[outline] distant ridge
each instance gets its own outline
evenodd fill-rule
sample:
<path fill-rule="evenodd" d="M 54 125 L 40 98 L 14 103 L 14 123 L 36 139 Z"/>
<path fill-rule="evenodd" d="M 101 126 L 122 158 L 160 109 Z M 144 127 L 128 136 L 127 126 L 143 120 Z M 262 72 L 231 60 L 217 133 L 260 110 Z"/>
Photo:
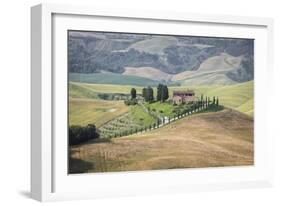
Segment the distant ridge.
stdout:
<path fill-rule="evenodd" d="M 170 81 L 173 76 L 173 75 L 163 72 L 161 70 L 151 67 L 137 67 L 139 68 L 133 67 L 125 67 L 125 71 L 121 74 L 124 75 L 128 75 L 133 76 L 142 77 L 158 81 Z"/>
<path fill-rule="evenodd" d="M 208 37 L 182 36 L 143 34 L 134 34 L 103 32 L 93 32 L 71 31 L 69 33 L 68 49 L 69 59 L 68 69 L 72 73 L 81 73 L 86 74 L 95 73 L 110 72 L 115 74 L 145 78 L 156 81 L 167 81 L 172 82 L 179 81 L 185 84 L 192 84 L 198 81 L 197 84 L 231 84 L 245 82 L 254 79 L 254 41 L 249 39 L 214 38 Z M 116 75 L 115 79 L 122 78 Z M 118 80 L 119 84 L 122 83 Z M 134 68 L 129 70 L 128 68 Z"/>
<path fill-rule="evenodd" d="M 127 76 L 119 74 L 109 73 L 94 73 L 88 74 L 74 73 L 70 73 L 69 76 L 69 81 L 85 83 L 107 84 L 129 85 L 144 86 L 154 86 L 158 84 L 160 82 L 149 79 L 141 77 L 131 76 Z"/>

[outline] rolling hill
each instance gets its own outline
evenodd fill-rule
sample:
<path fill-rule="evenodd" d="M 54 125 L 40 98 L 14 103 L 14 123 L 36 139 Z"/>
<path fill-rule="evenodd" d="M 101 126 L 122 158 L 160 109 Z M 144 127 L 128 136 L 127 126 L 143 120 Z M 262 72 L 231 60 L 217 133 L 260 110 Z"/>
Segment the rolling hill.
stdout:
<path fill-rule="evenodd" d="M 76 82 L 86 83 L 105 84 L 129 85 L 144 86 L 156 86 L 159 82 L 157 81 L 142 77 L 125 75 L 107 72 L 108 73 L 93 73 L 89 74 L 73 73 L 69 73 L 69 81 Z"/>
<path fill-rule="evenodd" d="M 139 68 L 133 67 L 125 67 L 125 71 L 121 74 L 124 75 L 125 75 L 141 77 L 154 80 L 157 81 L 169 81 L 173 76 L 173 75 L 163 72 L 162 71 L 152 67 L 137 67 Z"/>
<path fill-rule="evenodd" d="M 140 77 L 144 77 L 144 72 L 146 79 L 155 80 L 154 70 L 147 70 L 147 74 L 142 68 L 154 68 L 162 72 L 168 76 L 173 75 L 172 81 L 183 81 L 187 86 L 198 82 L 197 85 L 206 84 L 229 84 L 248 81 L 253 79 L 254 75 L 254 42 L 250 39 L 210 38 L 206 37 L 157 35 L 151 34 L 134 34 L 101 32 L 85 32 L 71 31 L 69 34 L 68 48 L 69 60 L 68 68 L 71 73 L 92 74 L 96 74 L 104 71 L 116 74 L 128 73 L 127 68 L 136 68 L 130 74 Z M 120 80 L 122 76 L 118 76 L 118 81 L 106 82 L 121 84 L 123 80 L 127 84 L 128 79 Z M 171 78 L 165 77 L 165 80 Z M 204 77 L 204 72 L 207 72 Z M 93 83 L 100 83 L 96 81 Z"/>
<path fill-rule="evenodd" d="M 172 91 L 175 90 L 180 90 L 193 89 L 198 97 L 202 94 L 205 96 L 214 97 L 212 96 L 219 97 L 220 101 L 221 104 L 225 106 L 236 110 L 242 112 L 251 116 L 253 116 L 254 100 L 254 81 L 249 81 L 247 82 L 230 85 L 226 85 L 222 86 L 222 85 L 200 86 L 191 86 L 171 87 L 169 88 L 170 92 L 170 96 L 172 95 Z"/>
<path fill-rule="evenodd" d="M 116 138 L 112 139 L 108 142 L 99 142 L 91 141 L 85 144 L 74 146 L 70 148 L 70 161 L 69 163 L 70 173 L 122 171 L 139 170 L 166 169 L 181 168 L 192 168 L 252 165 L 254 164 L 254 158 L 253 119 L 248 116 L 230 109 L 226 109 L 215 113 L 206 113 L 193 115 L 172 123 L 162 128 L 141 134 L 137 134 L 126 137 Z"/>
<path fill-rule="evenodd" d="M 173 90 L 180 90 L 193 89 L 198 97 L 200 97 L 202 93 L 205 96 L 214 97 L 212 96 L 219 97 L 221 104 L 227 107 L 232 108 L 249 115 L 253 117 L 253 113 L 254 103 L 253 105 L 254 97 L 253 93 L 254 89 L 254 81 L 250 81 L 248 82 L 231 85 L 227 85 L 223 86 L 222 85 L 200 86 L 179 86 L 169 87 L 169 95 L 171 98 Z M 99 98 L 98 95 L 100 93 L 116 93 L 129 94 L 132 87 L 136 89 L 138 94 L 142 94 L 141 93 L 143 87 L 139 86 L 121 85 L 116 86 L 111 84 L 90 84 L 74 82 L 70 82 L 69 91 L 70 97 L 77 98 Z M 156 96 L 156 89 L 154 86 L 154 93 Z"/>
<path fill-rule="evenodd" d="M 86 96 L 85 93 L 90 92 L 91 95 L 88 95 L 88 98 L 94 98 L 96 97 L 98 93 L 113 93 L 130 94 L 130 91 L 132 87 L 131 85 L 118 85 L 118 86 L 111 84 L 95 84 L 76 82 L 70 82 L 69 92 L 70 96 L 74 98 L 78 97 L 79 98 L 83 97 L 87 98 L 87 94 Z M 141 94 L 142 90 L 143 87 L 138 86 L 134 86 L 134 87 L 137 91 L 138 94 Z"/>
<path fill-rule="evenodd" d="M 164 49 L 168 47 L 173 45 L 177 45 L 178 41 L 176 37 L 168 36 L 158 36 L 156 37 L 148 38 L 144 40 L 140 41 L 137 42 L 129 46 L 128 50 L 130 49 L 134 49 L 139 51 L 153 54 L 162 54 L 164 53 Z"/>
<path fill-rule="evenodd" d="M 231 79 L 228 75 L 228 73 L 237 70 L 241 67 L 241 63 L 243 59 L 242 55 L 239 57 L 235 57 L 225 53 L 221 53 L 221 54 L 217 56 L 211 57 L 201 63 L 198 69 L 194 71 L 187 71 L 176 74 L 172 76 L 171 80 L 174 81 L 180 81 L 182 85 L 214 85 L 212 84 L 221 85 L 226 85 L 239 83 L 236 81 Z"/>
<path fill-rule="evenodd" d="M 243 57 L 236 57 L 229 55 L 225 53 L 222 53 L 218 56 L 211 57 L 206 60 L 199 66 L 198 70 L 192 72 L 181 74 L 181 73 L 177 75 L 174 79 L 181 80 L 183 85 L 213 85 L 211 84 L 224 85 L 233 84 L 237 83 L 237 82 L 231 79 L 227 74 L 232 71 L 236 70 L 240 68 Z"/>
<path fill-rule="evenodd" d="M 187 71 L 176 74 L 170 74 L 162 71 L 156 68 L 150 67 L 125 67 L 124 72 L 120 74 L 104 71 L 99 72 L 101 73 L 84 74 L 76 73 L 70 73 L 69 77 L 70 81 L 89 83 L 106 84 L 130 85 L 147 86 L 155 86 L 160 82 L 164 82 L 170 84 L 174 82 L 183 85 L 187 86 L 200 85 L 229 85 L 239 83 L 228 76 L 229 72 L 234 72 L 241 68 L 241 63 L 244 57 L 235 57 L 225 53 L 210 58 L 206 60 L 201 63 L 198 70 L 192 71 Z"/>

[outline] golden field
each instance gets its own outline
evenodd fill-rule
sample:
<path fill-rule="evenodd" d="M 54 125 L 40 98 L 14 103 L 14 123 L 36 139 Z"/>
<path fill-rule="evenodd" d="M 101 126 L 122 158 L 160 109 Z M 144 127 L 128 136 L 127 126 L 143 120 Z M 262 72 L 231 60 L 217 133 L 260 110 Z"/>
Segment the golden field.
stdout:
<path fill-rule="evenodd" d="M 107 140 L 102 139 L 71 147 L 70 150 L 70 173 L 93 172 L 105 172 L 143 170 L 160 169 L 185 168 L 195 168 L 224 166 L 253 165 L 254 159 L 253 118 L 249 116 L 232 109 L 225 109 L 219 112 L 196 114 L 179 120 L 161 128 L 141 134 Z"/>

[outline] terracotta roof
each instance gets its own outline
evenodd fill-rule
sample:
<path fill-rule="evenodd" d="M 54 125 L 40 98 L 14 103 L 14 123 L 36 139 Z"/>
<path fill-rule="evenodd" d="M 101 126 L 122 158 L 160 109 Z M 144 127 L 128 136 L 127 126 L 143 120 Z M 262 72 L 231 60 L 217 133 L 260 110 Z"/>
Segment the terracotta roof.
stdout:
<path fill-rule="evenodd" d="M 188 90 L 184 91 L 173 91 L 173 95 L 177 95 L 188 94 L 194 94 L 194 91 L 192 90 Z"/>

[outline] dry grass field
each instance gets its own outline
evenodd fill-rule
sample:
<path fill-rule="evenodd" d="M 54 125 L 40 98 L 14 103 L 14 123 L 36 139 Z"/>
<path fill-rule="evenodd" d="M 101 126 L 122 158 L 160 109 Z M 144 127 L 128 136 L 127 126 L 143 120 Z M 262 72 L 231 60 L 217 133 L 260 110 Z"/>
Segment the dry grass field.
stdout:
<path fill-rule="evenodd" d="M 249 116 L 231 109 L 224 109 L 223 111 L 212 113 L 205 113 L 197 114 L 181 119 L 162 128 L 141 134 L 112 139 L 107 141 L 100 139 L 99 142 L 92 141 L 84 144 L 71 147 L 70 152 L 69 173 L 96 172 L 132 171 L 139 170 L 167 169 L 178 168 L 195 168 L 225 166 L 252 165 L 254 162 L 253 118 Z"/>
<path fill-rule="evenodd" d="M 72 125 L 78 125 L 85 126 L 88 124 L 93 124 L 93 123 L 98 127 L 105 123 L 106 122 L 111 120 L 129 111 L 129 108 L 125 105 L 123 101 L 108 101 L 92 99 L 80 98 L 70 98 L 69 101 L 69 124 Z"/>

